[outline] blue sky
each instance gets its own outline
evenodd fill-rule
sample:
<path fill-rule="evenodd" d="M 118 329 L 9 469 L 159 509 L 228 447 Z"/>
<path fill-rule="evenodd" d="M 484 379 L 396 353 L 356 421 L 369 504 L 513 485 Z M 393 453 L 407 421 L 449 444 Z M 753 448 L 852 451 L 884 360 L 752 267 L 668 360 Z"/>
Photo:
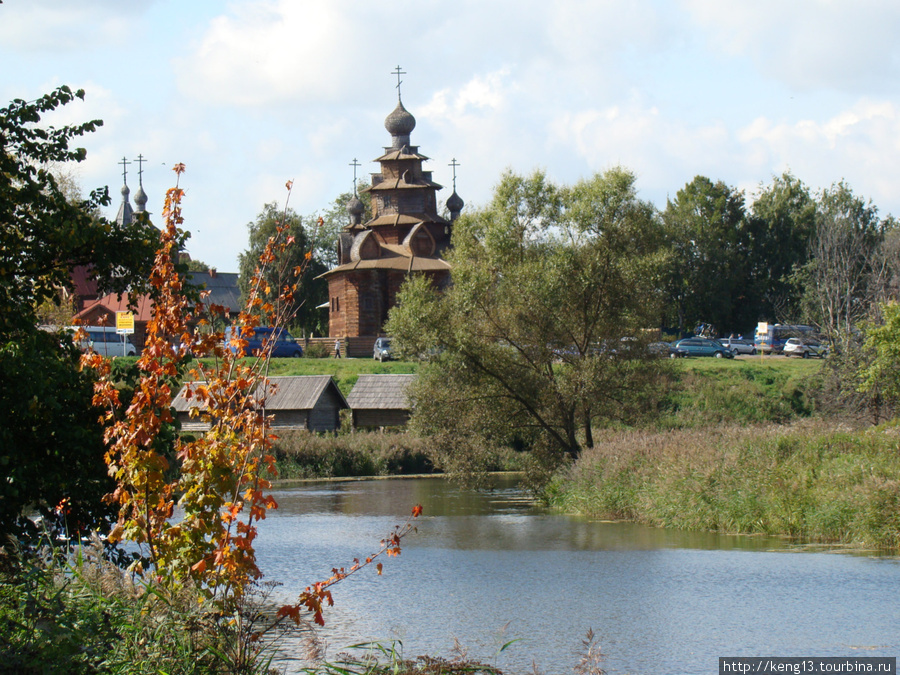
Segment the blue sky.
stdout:
<path fill-rule="evenodd" d="M 390 141 L 382 123 L 396 103 L 394 67 L 403 67 L 403 103 L 418 121 L 411 138 L 424 154 L 446 201 L 452 186 L 451 159 L 458 159 L 457 190 L 468 205 L 484 204 L 505 168 L 524 174 L 541 167 L 556 181 L 569 183 L 619 164 L 635 172 L 640 195 L 660 207 L 697 174 L 743 189 L 748 199 L 774 175 L 789 170 L 816 191 L 842 179 L 886 214 L 900 214 L 900 4 L 890 0 L 555 0 L 551 3 L 528 0 L 396 0 L 390 3 L 292 0 L 5 0 L 0 6 L 0 100 L 32 99 L 60 84 L 86 89 L 86 101 L 71 104 L 48 120 L 55 125 L 101 118 L 105 126 L 83 140 L 89 156 L 74 175 L 85 190 L 108 184 L 114 201 L 107 214 L 113 216 L 120 200 L 121 158 L 148 157 L 143 180 L 150 211 L 159 215 L 174 163 L 186 163 L 184 211 L 191 255 L 225 271 L 237 271 L 237 255 L 247 246 L 247 225 L 268 201 L 284 202 L 286 180 L 295 180 L 290 205 L 303 215 L 323 209 L 352 185 L 352 159 L 361 161 L 361 177 L 378 170 L 373 160 Z M 128 184 L 137 188 L 136 164 L 132 164 Z"/>

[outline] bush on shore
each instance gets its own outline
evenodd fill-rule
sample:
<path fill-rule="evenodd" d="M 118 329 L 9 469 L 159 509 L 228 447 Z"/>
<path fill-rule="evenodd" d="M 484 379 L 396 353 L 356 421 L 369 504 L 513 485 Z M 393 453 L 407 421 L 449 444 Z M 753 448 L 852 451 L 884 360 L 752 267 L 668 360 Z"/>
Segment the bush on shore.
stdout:
<path fill-rule="evenodd" d="M 99 539 L 65 557 L 64 552 L 46 547 L 43 556 L 11 561 L 0 575 L 0 671 L 26 674 L 77 673 L 167 673 L 171 675 L 201 675 L 242 673 L 263 675 L 269 671 L 261 647 L 240 636 L 238 626 L 245 625 L 215 612 L 188 589 L 174 597 L 142 582 L 135 582 L 129 573 L 104 559 Z"/>
<path fill-rule="evenodd" d="M 367 431 L 343 432 L 336 435 L 314 434 L 302 430 L 277 432 L 279 437 L 273 448 L 280 479 L 301 479 L 428 474 L 442 472 L 431 444 L 428 440 L 404 431 Z M 491 461 L 489 470 L 515 471 L 522 469 L 522 461 L 518 454 L 511 450 L 504 452 L 498 451 Z"/>
<path fill-rule="evenodd" d="M 737 533 L 787 534 L 807 540 L 895 550 L 900 549 L 900 429 L 894 427 L 857 431 L 809 421 L 788 426 L 721 427 L 659 432 L 642 431 L 609 433 L 575 465 L 555 478 L 544 494 L 549 503 L 570 512 L 632 520 L 656 526 Z"/>
<path fill-rule="evenodd" d="M 278 432 L 279 437 L 273 448 L 280 478 L 319 478 L 425 474 L 434 472 L 434 466 L 430 458 L 426 444 L 422 439 L 403 433 L 361 432 L 326 435 L 313 434 L 303 430 Z"/>

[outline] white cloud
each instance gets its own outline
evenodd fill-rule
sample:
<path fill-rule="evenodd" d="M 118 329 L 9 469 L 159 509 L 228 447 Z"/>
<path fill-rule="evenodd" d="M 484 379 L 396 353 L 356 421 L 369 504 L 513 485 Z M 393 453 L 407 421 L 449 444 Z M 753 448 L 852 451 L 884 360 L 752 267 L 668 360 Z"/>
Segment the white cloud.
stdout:
<path fill-rule="evenodd" d="M 335 1 L 325 3 L 257 0 L 229 5 L 229 14 L 215 18 L 190 54 L 176 62 L 182 93 L 211 103 L 256 106 L 292 102 L 332 102 L 338 98 L 359 68 L 358 51 L 370 36 L 364 30 L 366 10 L 345 1 Z"/>
<path fill-rule="evenodd" d="M 838 0 L 757 0 L 751 3 L 725 2 L 718 0 L 682 0 L 683 5 L 706 30 L 707 41 L 720 51 L 733 56 L 749 56 L 770 79 L 782 81 L 797 90 L 825 87 L 857 93 L 874 86 L 884 90 L 893 87 L 900 70 L 900 49 L 896 37 L 900 29 L 900 6 L 892 0 L 860 0 L 852 3 Z"/>
<path fill-rule="evenodd" d="M 5 5 L 0 9 L 3 19 L 0 23 L 0 41 L 6 49 L 14 48 L 26 52 L 48 51 L 53 52 L 83 51 L 86 47 L 116 44 L 122 45 L 133 39 L 135 31 L 139 24 L 135 19 L 146 11 L 152 0 L 140 2 L 120 2 L 116 0 L 80 0 L 76 2 L 60 2 L 56 0 L 23 0 Z"/>

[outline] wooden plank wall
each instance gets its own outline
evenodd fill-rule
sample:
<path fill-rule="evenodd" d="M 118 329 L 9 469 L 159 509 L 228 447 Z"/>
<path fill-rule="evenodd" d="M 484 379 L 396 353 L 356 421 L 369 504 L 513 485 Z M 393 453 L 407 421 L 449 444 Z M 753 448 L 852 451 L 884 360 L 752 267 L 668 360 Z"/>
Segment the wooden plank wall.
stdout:
<path fill-rule="evenodd" d="M 355 358 L 372 358 L 375 338 L 370 336 L 358 337 L 341 338 L 341 356 Z M 306 350 L 309 345 L 317 344 L 323 346 L 327 351 L 329 356 L 333 354 L 335 338 L 308 338 L 304 340 L 299 340 Z"/>

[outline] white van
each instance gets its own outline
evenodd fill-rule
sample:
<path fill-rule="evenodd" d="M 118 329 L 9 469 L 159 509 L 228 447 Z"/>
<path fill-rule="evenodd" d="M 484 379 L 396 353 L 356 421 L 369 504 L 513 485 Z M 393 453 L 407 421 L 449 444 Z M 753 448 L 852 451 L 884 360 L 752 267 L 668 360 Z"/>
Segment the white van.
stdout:
<path fill-rule="evenodd" d="M 87 339 L 75 342 L 82 351 L 92 350 L 104 356 L 110 357 L 119 356 L 136 356 L 137 351 L 129 336 L 124 336 L 117 333 L 115 327 L 81 326 L 72 326 L 67 329 L 75 334 L 81 327 L 87 334 Z"/>

